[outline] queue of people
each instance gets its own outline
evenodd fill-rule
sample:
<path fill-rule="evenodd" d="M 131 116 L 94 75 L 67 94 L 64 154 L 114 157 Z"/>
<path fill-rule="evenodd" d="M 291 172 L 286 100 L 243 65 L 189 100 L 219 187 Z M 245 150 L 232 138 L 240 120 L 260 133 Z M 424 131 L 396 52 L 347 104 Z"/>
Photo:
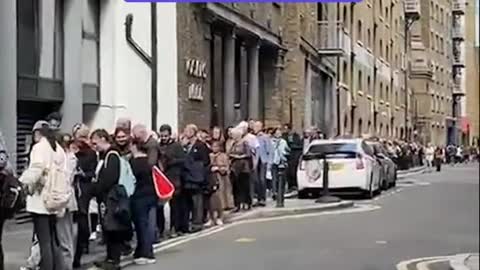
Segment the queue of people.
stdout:
<path fill-rule="evenodd" d="M 287 168 L 293 162 L 290 157 L 295 151 L 295 147 L 291 147 L 294 135 L 280 128 L 265 129 L 260 121 L 242 122 L 225 130 L 215 126 L 211 131 L 203 130 L 192 124 L 186 126 L 177 137 L 169 125 L 162 125 L 158 131 L 150 131 L 142 124 L 132 125 L 128 119 L 118 119 L 113 134 L 101 128 L 92 131 L 84 124 L 75 124 L 70 135 L 61 133 L 58 127 L 61 122 L 58 118 L 35 122 L 32 132 L 33 143 L 29 154 L 29 165 L 17 179 L 12 170 L 7 170 L 8 158 L 5 151 L 0 152 L 0 167 L 2 184 L 7 176 L 25 188 L 26 211 L 32 215 L 34 228 L 32 245 L 38 245 L 37 259 L 32 261 L 31 269 L 72 269 L 81 267 L 83 255 L 89 252 L 89 242 L 98 231 L 96 224 L 100 224 L 102 241 L 106 248 L 106 258 L 94 264 L 101 269 L 119 269 L 121 256 L 133 252 L 134 262 L 139 265 L 155 263 L 153 245 L 164 237 L 174 237 L 200 231 L 206 227 L 223 224 L 226 211 L 238 212 L 266 206 L 267 200 L 276 195 L 279 167 Z M 153 167 L 159 167 L 176 189 L 168 201 L 159 199 L 155 191 L 152 175 Z M 130 174 L 135 180 L 134 190 L 129 194 L 128 189 L 121 185 Z M 170 205 L 170 228 L 165 227 L 164 205 Z M 13 215 L 7 216 L 0 212 L 0 225 Z M 132 250 L 130 243 L 135 235 L 136 247 Z M 289 182 L 289 188 L 293 189 L 296 183 Z M 0 265 L 3 270 L 3 256 L 0 256 Z"/>

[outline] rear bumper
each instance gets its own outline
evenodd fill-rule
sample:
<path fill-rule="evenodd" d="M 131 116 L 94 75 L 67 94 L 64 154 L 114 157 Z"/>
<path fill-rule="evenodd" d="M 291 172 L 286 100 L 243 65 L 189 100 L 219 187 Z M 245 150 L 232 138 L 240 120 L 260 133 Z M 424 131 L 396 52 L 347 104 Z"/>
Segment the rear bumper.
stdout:
<path fill-rule="evenodd" d="M 364 171 L 357 171 L 354 175 L 342 176 L 337 176 L 334 174 L 330 174 L 329 179 L 329 189 L 341 191 L 342 190 L 369 190 L 369 183 L 365 169 Z M 297 173 L 297 180 L 298 190 L 311 189 L 323 189 L 323 173 L 319 178 L 314 181 L 309 181 L 305 171 L 298 170 Z"/>

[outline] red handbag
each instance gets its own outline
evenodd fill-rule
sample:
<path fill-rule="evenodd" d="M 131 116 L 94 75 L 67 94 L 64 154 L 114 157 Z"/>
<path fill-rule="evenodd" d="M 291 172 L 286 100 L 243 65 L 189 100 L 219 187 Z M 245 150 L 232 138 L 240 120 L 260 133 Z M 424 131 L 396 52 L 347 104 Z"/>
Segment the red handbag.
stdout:
<path fill-rule="evenodd" d="M 175 187 L 174 186 L 171 182 L 163 173 L 157 166 L 154 166 L 152 170 L 152 177 L 154 184 L 155 190 L 157 195 L 160 200 L 167 200 L 171 199 L 175 191 Z"/>

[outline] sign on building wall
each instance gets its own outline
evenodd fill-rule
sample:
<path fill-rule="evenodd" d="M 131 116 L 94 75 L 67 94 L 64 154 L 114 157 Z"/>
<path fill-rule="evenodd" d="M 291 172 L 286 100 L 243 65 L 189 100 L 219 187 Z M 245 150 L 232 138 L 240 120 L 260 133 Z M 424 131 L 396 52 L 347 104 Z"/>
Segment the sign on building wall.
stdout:
<path fill-rule="evenodd" d="M 186 64 L 186 70 L 187 74 L 191 79 L 192 82 L 189 83 L 188 90 L 188 99 L 196 101 L 203 101 L 204 97 L 204 85 L 207 78 L 207 66 L 206 62 L 196 59 L 187 59 Z"/>

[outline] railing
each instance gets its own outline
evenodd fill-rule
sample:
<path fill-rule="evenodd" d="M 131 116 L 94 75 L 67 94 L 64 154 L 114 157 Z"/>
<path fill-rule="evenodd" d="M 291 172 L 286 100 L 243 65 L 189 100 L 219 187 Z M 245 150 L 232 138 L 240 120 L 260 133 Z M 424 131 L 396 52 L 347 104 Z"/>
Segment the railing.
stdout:
<path fill-rule="evenodd" d="M 343 28 L 343 23 L 338 21 L 337 22 L 327 21 L 318 21 L 317 36 L 317 47 L 320 54 L 325 55 L 340 55 L 344 54 L 345 50 L 345 42 Z"/>
<path fill-rule="evenodd" d="M 465 56 L 461 49 L 455 49 L 454 47 L 453 57 L 452 61 L 454 66 L 464 66 L 465 64 Z"/>
<path fill-rule="evenodd" d="M 452 3 L 452 12 L 457 13 L 463 13 L 465 12 L 466 4 L 465 0 L 453 0 Z"/>
<path fill-rule="evenodd" d="M 454 83 L 453 86 L 453 95 L 465 95 L 465 90 L 461 83 Z"/>
<path fill-rule="evenodd" d="M 464 37 L 464 27 L 462 25 L 458 24 L 454 24 L 452 27 L 452 38 L 455 39 L 463 39 Z"/>

